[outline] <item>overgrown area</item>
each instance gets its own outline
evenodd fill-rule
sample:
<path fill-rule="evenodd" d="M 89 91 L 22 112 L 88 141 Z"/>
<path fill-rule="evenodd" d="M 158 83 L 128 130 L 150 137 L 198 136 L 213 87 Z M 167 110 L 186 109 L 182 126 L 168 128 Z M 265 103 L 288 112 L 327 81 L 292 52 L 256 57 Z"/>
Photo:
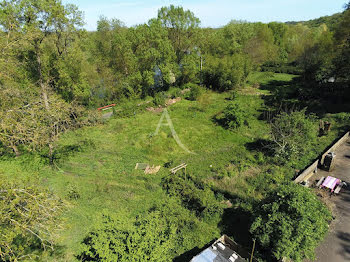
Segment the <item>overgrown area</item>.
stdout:
<path fill-rule="evenodd" d="M 0 158 L 0 261 L 188 261 L 206 245 L 223 234 L 228 235 L 250 252 L 254 239 L 258 239 L 254 256 L 261 261 L 273 261 L 285 257 L 300 261 L 314 256 L 314 249 L 326 233 L 332 216 L 314 192 L 290 183 L 296 173 L 310 163 L 335 139 L 349 128 L 349 22 L 350 17 L 349 4 L 330 29 L 324 24 L 249 23 L 234 21 L 219 29 L 201 28 L 199 19 L 189 10 L 173 6 L 160 8 L 157 17 L 144 24 L 128 28 L 120 20 L 100 18 L 96 32 L 85 32 L 81 12 L 73 5 L 64 6 L 58 0 L 23 1 L 1 1 L 0 18 Z M 161 167 L 157 174 L 149 174 L 134 168 L 137 162 Z M 111 118 L 105 118 L 95 108 L 116 103 Z M 172 175 L 169 169 L 186 162 L 187 168 Z M 329 123 L 331 128 L 325 131 L 321 123 Z"/>

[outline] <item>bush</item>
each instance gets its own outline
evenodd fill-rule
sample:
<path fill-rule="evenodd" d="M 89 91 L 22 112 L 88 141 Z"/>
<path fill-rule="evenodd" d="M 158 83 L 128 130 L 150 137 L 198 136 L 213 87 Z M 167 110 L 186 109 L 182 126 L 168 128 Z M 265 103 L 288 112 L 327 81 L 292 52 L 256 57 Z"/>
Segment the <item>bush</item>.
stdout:
<path fill-rule="evenodd" d="M 171 87 L 168 91 L 168 93 L 170 97 L 171 98 L 173 99 L 178 97 L 182 97 L 181 89 L 177 87 Z"/>
<path fill-rule="evenodd" d="M 170 196 L 176 197 L 180 198 L 184 206 L 188 209 L 195 212 L 198 217 L 202 218 L 207 221 L 219 220 L 223 212 L 223 207 L 217 200 L 215 195 L 211 189 L 207 186 L 201 183 L 197 183 L 189 176 L 186 178 L 180 175 L 176 176 L 170 175 L 164 178 L 162 182 L 163 187 Z"/>
<path fill-rule="evenodd" d="M 238 95 L 237 91 L 235 90 L 231 90 L 228 94 L 227 100 L 228 100 L 232 101 L 237 99 Z"/>
<path fill-rule="evenodd" d="M 261 71 L 263 72 L 267 72 L 282 73 L 299 75 L 303 73 L 303 70 L 298 65 L 291 63 L 289 64 L 281 62 L 275 62 L 269 61 L 271 62 L 265 62 L 261 67 Z"/>
<path fill-rule="evenodd" d="M 202 228 L 195 216 L 181 206 L 177 200 L 169 198 L 166 204 L 157 204 L 146 212 L 135 218 L 130 219 L 130 217 L 122 211 L 117 214 L 112 214 L 108 212 L 104 211 L 101 216 L 94 226 L 92 231 L 85 237 L 82 243 L 77 258 L 82 261 L 124 261 L 137 262 L 142 261 L 165 262 L 172 261 L 173 258 L 194 247 L 194 243 L 197 245 L 203 245 L 209 241 L 197 232 Z"/>
<path fill-rule="evenodd" d="M 77 187 L 74 185 L 70 185 L 69 184 L 68 189 L 67 195 L 68 199 L 72 200 L 76 200 L 80 198 L 80 194 Z"/>
<path fill-rule="evenodd" d="M 56 242 L 57 236 L 57 232 L 62 225 L 59 219 L 62 210 L 64 206 L 61 200 L 54 196 L 51 192 L 38 186 L 38 180 L 34 183 L 27 181 L 20 182 L 20 184 L 13 184 L 0 181 L 0 261 L 17 261 L 22 259 L 35 257 L 45 251 L 45 248 L 53 248 Z"/>
<path fill-rule="evenodd" d="M 83 241 L 81 247 L 81 251 L 77 258 L 83 261 L 131 261 L 135 262 L 140 261 L 166 262 L 171 260 L 174 251 L 176 234 L 176 228 L 160 211 L 153 211 L 143 217 L 137 218 L 131 226 L 126 225 L 126 222 L 117 218 L 111 214 L 103 214 L 102 219 L 88 235 Z"/>
<path fill-rule="evenodd" d="M 154 97 L 153 102 L 155 106 L 163 106 L 165 105 L 166 99 L 167 97 L 165 92 L 158 92 L 160 93 L 156 93 Z"/>
<path fill-rule="evenodd" d="M 344 112 L 340 112 L 342 113 L 338 113 L 334 115 L 334 117 L 337 121 L 341 122 L 345 123 L 343 122 L 347 123 L 350 119 L 350 113 Z"/>
<path fill-rule="evenodd" d="M 266 250 L 271 251 L 273 256 L 278 260 L 285 257 L 297 262 L 306 259 L 314 260 L 314 250 L 324 237 L 328 230 L 328 223 L 332 218 L 330 211 L 320 201 L 312 191 L 297 184 L 293 183 L 281 186 L 269 194 L 264 201 L 262 201 L 256 212 L 254 221 L 250 230 L 260 243 Z"/>
<path fill-rule="evenodd" d="M 187 99 L 193 101 L 195 101 L 204 93 L 204 89 L 201 87 L 197 85 L 192 83 L 187 83 L 189 84 L 184 85 L 184 89 L 190 89 L 190 91 L 187 95 Z"/>
<path fill-rule="evenodd" d="M 223 114 L 222 124 L 226 127 L 230 129 L 234 129 L 239 127 L 247 123 L 246 117 L 247 118 L 245 113 L 238 103 L 231 103 L 224 109 Z"/>
<path fill-rule="evenodd" d="M 275 155 L 276 159 L 283 161 L 296 160 L 301 159 L 306 152 L 310 150 L 309 147 L 316 141 L 318 128 L 315 119 L 314 115 L 306 115 L 304 110 L 300 111 L 296 111 L 289 113 L 283 112 L 276 117 L 271 123 L 271 131 L 272 143 L 271 148 Z"/>

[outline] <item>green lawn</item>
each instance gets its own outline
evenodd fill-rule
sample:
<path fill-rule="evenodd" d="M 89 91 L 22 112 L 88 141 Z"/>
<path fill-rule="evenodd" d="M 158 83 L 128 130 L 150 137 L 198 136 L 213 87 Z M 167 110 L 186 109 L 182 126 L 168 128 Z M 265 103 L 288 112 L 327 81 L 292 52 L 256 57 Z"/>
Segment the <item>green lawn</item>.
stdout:
<path fill-rule="evenodd" d="M 187 172 L 208 184 L 214 189 L 242 199 L 252 198 L 258 200 L 264 191 L 259 181 L 265 180 L 266 172 L 271 166 L 267 156 L 247 146 L 260 139 L 269 139 L 269 124 L 258 118 L 266 108 L 263 97 L 270 95 L 268 90 L 253 89 L 249 87 L 240 92 L 237 99 L 249 116 L 248 121 L 249 125 L 234 131 L 227 130 L 215 123 L 213 117 L 222 111 L 230 101 L 225 99 L 229 94 L 208 92 L 198 101 L 183 100 L 167 108 L 177 133 L 182 142 L 193 154 L 186 153 L 175 141 L 168 126 L 162 126 L 158 135 L 153 135 L 162 113 L 155 113 L 144 111 L 128 118 L 112 118 L 102 125 L 80 129 L 63 135 L 58 144 L 61 158 L 56 163 L 56 167 L 52 168 L 42 163 L 40 157 L 24 156 L 14 160 L 4 158 L 0 163 L 0 177 L 4 179 L 31 178 L 37 177 L 41 184 L 48 187 L 59 196 L 67 201 L 68 208 L 64 215 L 65 226 L 57 243 L 63 248 L 53 261 L 73 261 L 80 242 L 92 227 L 94 222 L 104 210 L 132 218 L 145 212 L 156 203 L 167 202 L 168 198 L 160 185 L 162 177 L 169 173 L 169 169 L 163 167 L 164 163 L 170 162 L 172 167 L 184 162 L 188 164 Z M 293 75 L 257 73 L 250 77 L 250 83 L 258 82 L 263 85 L 273 81 L 292 81 Z M 197 234 L 205 234 L 198 243 L 193 243 L 193 247 L 197 246 L 202 247 L 206 241 L 210 241 L 222 233 L 222 226 L 203 224 L 203 230 Z M 338 125 L 328 137 L 322 138 L 319 145 L 305 159 L 306 164 L 338 135 Z M 163 166 L 158 174 L 146 175 L 140 170 L 134 170 L 136 162 Z M 73 200 L 68 197 L 71 192 L 79 192 L 80 198 Z M 290 175 L 295 170 L 289 170 Z"/>

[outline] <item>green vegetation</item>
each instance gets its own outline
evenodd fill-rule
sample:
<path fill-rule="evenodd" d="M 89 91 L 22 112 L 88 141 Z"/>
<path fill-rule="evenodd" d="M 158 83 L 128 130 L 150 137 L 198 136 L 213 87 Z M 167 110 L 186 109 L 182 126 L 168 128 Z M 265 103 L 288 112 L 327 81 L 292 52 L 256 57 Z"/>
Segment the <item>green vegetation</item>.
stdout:
<path fill-rule="evenodd" d="M 3 261 L 16 261 L 24 259 L 34 259 L 41 256 L 41 248 L 53 250 L 55 238 L 60 225 L 58 217 L 63 207 L 62 202 L 45 189 L 32 185 L 31 186 L 27 180 L 26 185 L 0 182 L 0 209 L 1 213 L 0 220 L 0 229 L 1 233 L 0 246 L 0 259 Z"/>
<path fill-rule="evenodd" d="M 237 128 L 241 126 L 245 123 L 247 124 L 247 116 L 238 103 L 232 102 L 234 103 L 231 103 L 224 109 L 223 114 L 223 118 L 218 121 L 222 121 L 223 125 L 228 128 L 233 129 Z"/>
<path fill-rule="evenodd" d="M 101 220 L 92 231 L 84 240 L 82 246 L 82 252 L 78 258 L 85 261 L 152 261 L 156 262 L 160 261 L 164 262 L 172 259 L 177 250 L 183 248 L 180 244 L 185 230 L 189 230 L 188 225 L 182 223 L 177 217 L 182 214 L 166 209 L 161 210 L 152 210 L 146 215 L 137 217 L 131 226 L 122 221 L 123 217 L 114 217 L 113 215 L 103 214 Z"/>
<path fill-rule="evenodd" d="M 158 215 L 167 219 L 175 217 L 172 225 L 181 227 L 181 223 L 192 226 L 183 228 L 178 235 L 182 239 L 172 238 L 177 248 L 166 253 L 174 258 L 196 247 L 201 247 L 224 232 L 228 233 L 243 225 L 234 223 L 240 214 L 233 215 L 227 220 L 222 217 L 223 208 L 229 210 L 241 210 L 252 213 L 254 203 L 261 200 L 278 183 L 291 180 L 295 172 L 288 165 L 278 167 L 273 164 L 273 157 L 261 151 L 259 143 L 270 139 L 268 122 L 258 119 L 261 111 L 266 110 L 263 101 L 264 96 L 251 93 L 248 88 L 238 92 L 235 99 L 250 118 L 248 126 L 242 126 L 238 131 L 230 131 L 213 122 L 213 117 L 230 104 L 226 93 L 219 94 L 206 91 L 210 103 L 204 108 L 201 101 L 193 101 L 183 100 L 173 105 L 168 109 L 177 133 L 182 141 L 196 155 L 189 155 L 177 145 L 167 126 L 162 126 L 157 136 L 152 136 L 161 115 L 143 110 L 128 117 L 117 116 L 106 123 L 91 127 L 86 127 L 64 134 L 56 145 L 54 167 L 50 167 L 37 155 L 24 155 L 17 158 L 3 157 L 0 166 L 0 177 L 13 181 L 37 175 L 42 186 L 51 188 L 60 198 L 70 202 L 62 217 L 64 226 L 54 244 L 64 247 L 64 253 L 52 253 L 51 260 L 72 260 L 77 256 L 103 256 L 97 248 L 107 241 L 114 241 L 106 234 L 93 234 L 111 227 L 122 232 L 137 232 L 129 234 L 140 234 L 134 223 L 135 219 L 146 219 L 146 214 L 162 209 L 173 210 L 178 215 L 169 215 L 163 211 Z M 330 134 L 318 139 L 316 144 L 311 145 L 309 151 L 292 167 L 301 169 L 320 153 L 339 134 L 336 124 Z M 144 162 L 157 165 L 169 164 L 171 168 L 182 162 L 189 163 L 186 176 L 179 171 L 175 178 L 169 175 L 169 170 L 163 166 L 157 175 L 145 175 L 142 171 L 133 169 L 137 162 Z M 262 85 L 282 79 L 291 81 L 294 76 L 264 73 L 251 76 L 252 81 L 258 79 Z M 108 224 L 102 223 L 104 210 L 108 210 L 107 217 L 112 217 L 114 222 Z M 230 236 L 250 246 L 250 239 L 243 239 L 231 232 Z M 233 204 L 232 208 L 227 209 L 225 204 L 228 199 Z M 345 119 L 342 115 L 335 115 L 334 119 Z M 242 236 L 248 238 L 248 227 Z M 81 241 L 87 245 L 83 249 L 80 245 Z M 261 90 L 266 95 L 270 96 L 269 91 Z M 88 243 L 82 239 L 89 239 Z"/>
<path fill-rule="evenodd" d="M 305 114 L 305 110 L 301 111 L 294 111 L 290 113 L 283 112 L 275 117 L 271 124 L 271 133 L 272 143 L 271 147 L 277 159 L 281 161 L 285 160 L 292 161 L 296 161 L 300 160 L 300 156 L 304 156 L 306 152 L 311 145 L 316 142 L 317 138 L 317 125 L 315 121 L 315 117 L 311 115 L 307 116 Z"/>
<path fill-rule="evenodd" d="M 314 250 L 325 235 L 328 230 L 328 224 L 332 217 L 329 211 L 317 198 L 314 193 L 307 189 L 294 184 L 281 186 L 267 196 L 261 204 L 256 212 L 256 217 L 251 227 L 251 231 L 257 238 L 263 247 L 272 250 L 273 255 L 276 259 L 289 258 L 297 262 L 302 261 L 306 258 L 311 259 L 315 259 Z"/>
<path fill-rule="evenodd" d="M 268 24 L 233 21 L 219 29 L 201 28 L 199 19 L 189 10 L 174 6 L 162 7 L 156 17 L 143 24 L 128 28 L 118 19 L 99 18 L 96 32 L 86 32 L 82 27 L 82 13 L 73 5 L 64 5 L 58 0 L 1 0 L 0 9 L 0 182 L 0 205 L 0 261 L 80 261 L 187 261 L 209 242 L 225 233 L 250 250 L 253 238 L 259 238 L 256 256 L 263 261 L 284 256 L 297 260 L 312 258 L 313 250 L 326 232 L 330 214 L 313 193 L 295 185 L 289 185 L 297 170 L 303 169 L 349 126 L 349 33 L 350 10 L 348 4 L 338 23 L 329 29 L 326 25 L 286 24 L 273 22 Z M 162 166 L 158 173 L 150 174 L 134 169 L 136 162 Z M 318 120 L 329 121 L 333 126 L 328 134 L 318 138 Z M 155 132 L 165 105 L 175 129 L 165 123 Z M 187 162 L 187 169 L 170 175 L 170 168 Z M 97 112 L 96 108 L 113 103 L 117 105 L 109 111 Z M 193 153 L 188 153 L 179 146 L 180 141 Z M 106 112 L 114 114 L 107 119 Z M 167 100 L 180 97 L 185 99 Z"/>

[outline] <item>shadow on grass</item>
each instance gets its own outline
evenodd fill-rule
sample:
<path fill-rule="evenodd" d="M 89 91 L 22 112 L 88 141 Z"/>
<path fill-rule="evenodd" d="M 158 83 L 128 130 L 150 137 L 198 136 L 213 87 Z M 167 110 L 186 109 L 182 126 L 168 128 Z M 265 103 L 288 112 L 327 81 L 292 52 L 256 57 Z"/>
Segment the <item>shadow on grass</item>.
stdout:
<path fill-rule="evenodd" d="M 50 163 L 63 161 L 69 157 L 79 152 L 82 152 L 90 148 L 95 148 L 95 144 L 93 140 L 89 139 L 84 139 L 77 141 L 74 144 L 58 146 L 54 151 L 52 155 L 53 156 L 49 156 L 48 149 L 41 152 L 41 157 L 46 160 Z"/>
<path fill-rule="evenodd" d="M 273 152 L 271 149 L 271 141 L 266 139 L 258 139 L 252 142 L 249 142 L 245 144 L 245 148 L 250 151 L 253 151 L 260 152 L 267 156 L 273 156 Z"/>
<path fill-rule="evenodd" d="M 350 112 L 350 103 L 348 103 L 350 96 L 350 90 L 347 90 L 342 83 L 324 83 L 320 84 L 311 82 L 306 82 L 300 77 L 296 77 L 289 81 L 272 80 L 265 84 L 261 84 L 261 89 L 270 91 L 271 95 L 262 96 L 266 105 L 272 109 L 279 111 L 288 110 L 299 110 L 303 108 L 307 108 L 307 111 L 317 114 L 319 117 L 323 117 L 327 113 Z"/>

